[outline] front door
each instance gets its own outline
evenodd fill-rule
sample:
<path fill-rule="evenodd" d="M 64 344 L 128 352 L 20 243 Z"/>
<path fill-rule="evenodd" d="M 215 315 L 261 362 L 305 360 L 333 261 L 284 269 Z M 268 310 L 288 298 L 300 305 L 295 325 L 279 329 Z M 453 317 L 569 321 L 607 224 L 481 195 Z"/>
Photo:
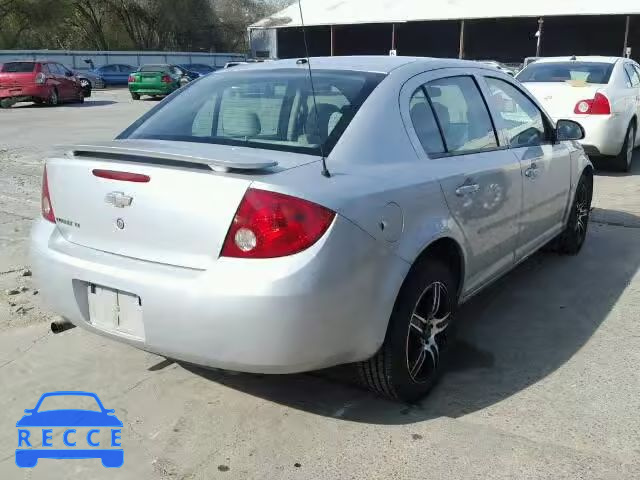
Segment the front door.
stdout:
<path fill-rule="evenodd" d="M 505 144 L 509 145 L 512 153 L 520 162 L 523 174 L 523 211 L 519 224 L 519 237 L 516 260 L 523 258 L 550 240 L 562 230 L 564 223 L 570 190 L 571 165 L 569 148 L 565 145 L 554 141 L 553 126 L 540 109 L 518 86 L 508 80 L 487 75 L 484 78 L 489 104 Z"/>
<path fill-rule="evenodd" d="M 448 69 L 423 75 L 420 79 L 423 83 L 416 90 L 412 100 L 411 115 L 415 130 L 424 149 L 429 154 L 430 168 L 439 178 L 450 211 L 465 237 L 467 257 L 466 286 L 464 294 L 469 294 L 513 266 L 518 231 L 517 226 L 522 206 L 522 178 L 520 164 L 510 151 L 501 145 L 476 79 L 469 69 Z M 437 129 L 427 121 L 431 112 L 435 113 Z M 437 136 L 442 138 L 443 144 L 432 140 Z"/>

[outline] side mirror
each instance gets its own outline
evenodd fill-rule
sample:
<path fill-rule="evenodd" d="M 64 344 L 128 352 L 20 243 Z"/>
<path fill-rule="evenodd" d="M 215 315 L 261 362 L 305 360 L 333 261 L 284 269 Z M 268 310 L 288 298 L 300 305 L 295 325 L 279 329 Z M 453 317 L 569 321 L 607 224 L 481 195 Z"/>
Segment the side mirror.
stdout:
<path fill-rule="evenodd" d="M 65 76 L 70 77 L 74 76 L 73 72 L 67 71 L 65 71 Z"/>
<path fill-rule="evenodd" d="M 556 138 L 558 141 L 581 140 L 585 138 L 585 131 L 583 127 L 578 123 L 574 121 L 570 120 L 558 120 L 556 127 Z"/>
<path fill-rule="evenodd" d="M 30 414 L 34 412 L 34 409 L 26 409 L 25 408 L 24 413 Z"/>

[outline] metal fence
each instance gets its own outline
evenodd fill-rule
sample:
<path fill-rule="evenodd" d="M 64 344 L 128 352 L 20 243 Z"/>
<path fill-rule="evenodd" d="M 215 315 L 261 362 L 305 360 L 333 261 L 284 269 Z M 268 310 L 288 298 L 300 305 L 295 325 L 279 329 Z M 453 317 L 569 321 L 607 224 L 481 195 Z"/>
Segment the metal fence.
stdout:
<path fill-rule="evenodd" d="M 75 51 L 53 50 L 0 50 L 0 63 L 18 60 L 49 60 L 59 62 L 70 68 L 78 70 L 87 70 L 91 67 L 85 60 L 91 60 L 96 67 L 107 64 L 123 64 L 135 66 L 163 63 L 174 64 L 203 64 L 218 68 L 223 67 L 227 62 L 236 61 L 242 61 L 246 60 L 246 55 L 235 53 L 172 52 L 128 51 Z"/>

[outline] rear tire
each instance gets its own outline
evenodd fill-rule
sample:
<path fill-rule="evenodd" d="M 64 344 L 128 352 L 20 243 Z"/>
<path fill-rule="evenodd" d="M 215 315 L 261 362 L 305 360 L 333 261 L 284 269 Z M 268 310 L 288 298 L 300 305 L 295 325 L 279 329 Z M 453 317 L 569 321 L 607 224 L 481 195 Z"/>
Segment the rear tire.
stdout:
<path fill-rule="evenodd" d="M 133 100 L 140 100 L 140 95 L 136 93 L 132 92 L 131 91 L 131 96 Z"/>
<path fill-rule="evenodd" d="M 457 295 L 458 281 L 446 265 L 434 258 L 428 258 L 413 268 L 402 287 L 391 315 L 384 342 L 379 351 L 370 359 L 356 364 L 361 383 L 379 395 L 408 402 L 414 402 L 428 393 L 436 383 L 446 367 L 450 350 L 455 334 L 453 321 L 457 304 Z"/>
<path fill-rule="evenodd" d="M 555 239 L 555 249 L 559 253 L 567 255 L 577 255 L 584 244 L 588 230 L 592 196 L 593 192 L 593 177 L 586 172 L 580 178 L 565 230 Z"/>
<path fill-rule="evenodd" d="M 615 159 L 615 169 L 622 172 L 630 172 L 633 158 L 634 146 L 636 135 L 636 125 L 632 122 L 628 128 L 620 154 Z"/>
<path fill-rule="evenodd" d="M 11 99 L 3 99 L 1 100 L 0 101 L 0 108 L 5 109 L 7 109 L 11 107 L 13 103 L 12 103 Z"/>

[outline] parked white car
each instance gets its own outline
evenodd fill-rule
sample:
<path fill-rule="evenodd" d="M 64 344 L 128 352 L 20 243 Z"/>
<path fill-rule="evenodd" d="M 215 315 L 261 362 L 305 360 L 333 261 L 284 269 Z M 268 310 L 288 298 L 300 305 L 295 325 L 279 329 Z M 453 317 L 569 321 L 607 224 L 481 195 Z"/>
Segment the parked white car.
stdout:
<path fill-rule="evenodd" d="M 638 131 L 640 112 L 640 66 L 633 60 L 624 58 L 591 56 L 542 58 L 529 65 L 517 75 L 517 79 L 537 98 L 554 120 L 562 118 L 575 120 L 585 128 L 586 136 L 582 143 L 585 150 L 591 156 L 610 157 L 610 163 L 617 169 L 630 172 L 634 149 L 639 143 Z"/>

